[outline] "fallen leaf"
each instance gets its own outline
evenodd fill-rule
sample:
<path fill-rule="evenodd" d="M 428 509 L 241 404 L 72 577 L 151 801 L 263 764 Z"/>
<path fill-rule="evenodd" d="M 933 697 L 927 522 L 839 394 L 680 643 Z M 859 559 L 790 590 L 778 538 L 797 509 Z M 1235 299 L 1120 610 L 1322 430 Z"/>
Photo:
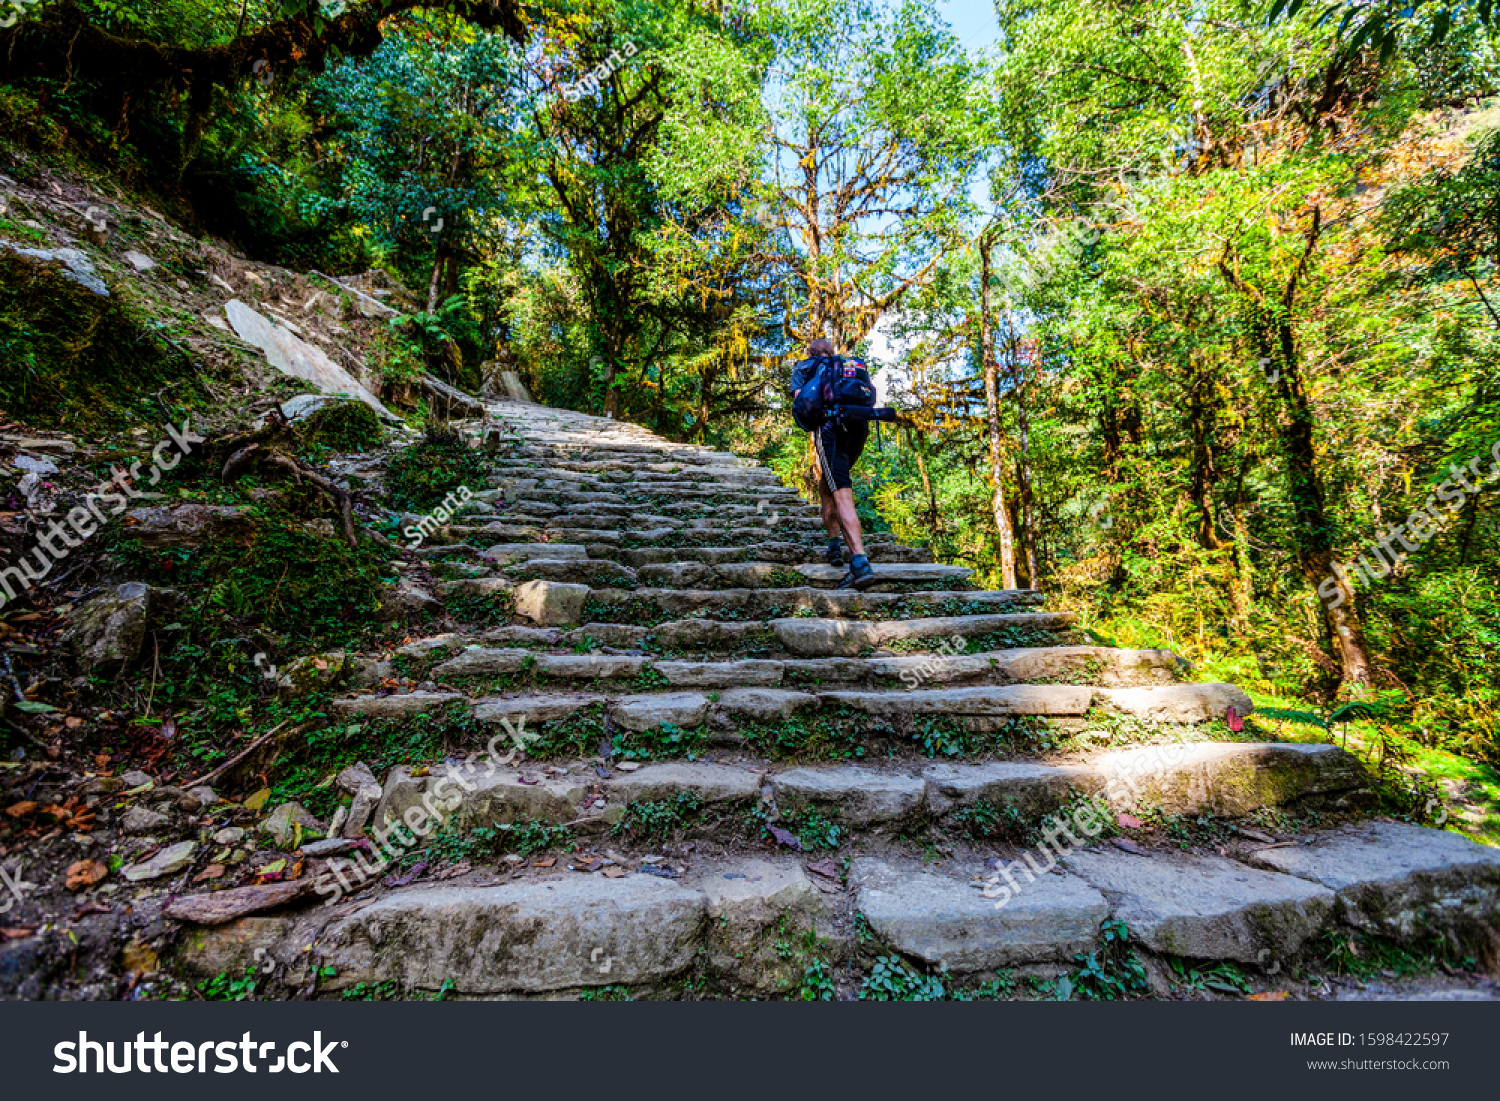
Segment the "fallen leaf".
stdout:
<path fill-rule="evenodd" d="M 76 891 L 99 882 L 108 874 L 108 868 L 103 862 L 85 859 L 71 864 L 66 870 L 65 884 L 67 889 Z"/>
<path fill-rule="evenodd" d="M 405 887 L 421 876 L 426 871 L 428 864 L 425 860 L 415 865 L 407 875 L 400 877 L 394 875 L 388 876 L 382 881 L 386 887 Z"/>
<path fill-rule="evenodd" d="M 271 795 L 271 790 L 268 786 L 257 791 L 245 799 L 242 805 L 246 810 L 259 811 L 265 806 Z"/>
<path fill-rule="evenodd" d="M 6 809 L 6 813 L 13 818 L 19 818 L 34 813 L 37 809 L 39 805 L 36 801 L 24 801 L 14 804 Z"/>
<path fill-rule="evenodd" d="M 1290 992 L 1286 991 L 1274 991 L 1249 995 L 1247 1000 L 1267 1002 L 1276 1002 L 1289 1000 L 1290 996 Z"/>
<path fill-rule="evenodd" d="M 1148 851 L 1134 841 L 1124 838 L 1112 839 L 1112 843 L 1118 848 L 1122 850 L 1136 855 L 1145 856 L 1149 855 Z"/>
<path fill-rule="evenodd" d="M 829 858 L 817 863 L 808 864 L 807 870 L 821 876 L 836 880 L 840 878 L 840 872 L 833 860 Z"/>
<path fill-rule="evenodd" d="M 1128 814 L 1122 813 L 1118 813 L 1116 817 L 1118 828 L 1127 829 L 1139 829 L 1144 827 L 1143 821 Z"/>
<path fill-rule="evenodd" d="M 604 869 L 603 875 L 607 878 L 615 879 L 625 877 L 627 874 L 626 870 L 617 865 L 612 865 Z"/>
<path fill-rule="evenodd" d="M 76 716 L 69 716 L 64 721 L 65 727 L 70 730 L 76 729 L 83 724 L 84 720 Z"/>
<path fill-rule="evenodd" d="M 16 701 L 14 706 L 18 711 L 35 714 L 48 713 L 57 711 L 58 709 L 48 704 L 40 702 L 27 700 Z"/>
<path fill-rule="evenodd" d="M 206 880 L 221 878 L 225 873 L 226 869 L 225 865 L 216 863 L 210 865 L 193 877 L 193 882 L 202 882 Z"/>
<path fill-rule="evenodd" d="M 639 762 L 629 761 L 621 761 L 616 766 L 621 772 L 632 772 L 638 770 L 641 766 Z"/>
<path fill-rule="evenodd" d="M 533 867 L 544 868 L 549 868 L 554 867 L 557 859 L 550 857 L 533 861 Z"/>
<path fill-rule="evenodd" d="M 1229 728 L 1232 732 L 1239 732 L 1243 730 L 1243 722 L 1236 710 L 1233 706 L 1228 706 L 1226 710 L 1226 721 Z"/>
<path fill-rule="evenodd" d="M 1258 830 L 1243 826 L 1236 827 L 1238 833 L 1254 840 L 1270 844 L 1275 842 L 1275 837 Z"/>
<path fill-rule="evenodd" d="M 767 827 L 775 840 L 782 845 L 801 852 L 803 847 L 796 835 L 780 827 L 772 825 Z"/>
<path fill-rule="evenodd" d="M 0 928 L 0 941 L 14 939 L 20 939 L 31 935 L 35 932 L 35 928 L 25 928 L 13 927 L 11 928 Z"/>

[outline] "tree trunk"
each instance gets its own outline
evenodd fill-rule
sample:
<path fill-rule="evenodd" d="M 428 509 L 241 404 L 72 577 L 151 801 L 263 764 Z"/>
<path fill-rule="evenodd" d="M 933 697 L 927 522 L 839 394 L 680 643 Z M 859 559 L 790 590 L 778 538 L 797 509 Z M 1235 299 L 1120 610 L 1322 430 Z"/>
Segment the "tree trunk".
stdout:
<path fill-rule="evenodd" d="M 1007 319 L 1007 352 L 1011 365 L 1012 389 L 1017 412 L 1018 448 L 1016 467 L 1019 496 L 1022 538 L 1026 564 L 1027 582 L 1030 589 L 1039 589 L 1039 570 L 1037 546 L 1037 531 L 1032 480 L 1029 458 L 1029 414 L 1026 389 L 1026 376 L 1014 334 Z"/>
<path fill-rule="evenodd" d="M 1014 534 L 1004 495 L 1004 462 L 1000 421 L 1000 407 L 998 391 L 998 366 L 994 353 L 991 315 L 990 252 L 993 242 L 989 237 L 981 237 L 979 244 L 981 263 L 980 346 L 983 370 L 990 458 L 990 470 L 993 482 L 992 511 L 996 527 L 1003 589 L 1018 588 L 1016 569 Z"/>

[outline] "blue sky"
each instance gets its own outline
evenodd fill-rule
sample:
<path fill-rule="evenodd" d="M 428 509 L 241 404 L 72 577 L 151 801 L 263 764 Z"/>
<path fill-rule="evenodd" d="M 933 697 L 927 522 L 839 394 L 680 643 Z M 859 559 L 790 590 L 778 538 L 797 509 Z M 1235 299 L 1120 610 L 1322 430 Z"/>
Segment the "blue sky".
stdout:
<path fill-rule="evenodd" d="M 999 34 L 993 0 L 937 0 L 939 9 L 967 50 L 972 54 L 982 47 L 993 44 Z"/>

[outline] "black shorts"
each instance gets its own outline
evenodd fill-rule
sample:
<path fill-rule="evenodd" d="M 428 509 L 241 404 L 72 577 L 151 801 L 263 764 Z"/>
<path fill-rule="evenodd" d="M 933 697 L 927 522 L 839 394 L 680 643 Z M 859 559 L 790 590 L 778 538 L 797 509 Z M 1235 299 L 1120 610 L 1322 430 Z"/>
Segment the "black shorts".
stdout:
<path fill-rule="evenodd" d="M 833 489 L 852 489 L 851 469 L 860 456 L 869 434 L 869 424 L 865 421 L 847 421 L 841 425 L 826 424 L 816 433 L 812 433 L 822 474 L 822 484 Z"/>

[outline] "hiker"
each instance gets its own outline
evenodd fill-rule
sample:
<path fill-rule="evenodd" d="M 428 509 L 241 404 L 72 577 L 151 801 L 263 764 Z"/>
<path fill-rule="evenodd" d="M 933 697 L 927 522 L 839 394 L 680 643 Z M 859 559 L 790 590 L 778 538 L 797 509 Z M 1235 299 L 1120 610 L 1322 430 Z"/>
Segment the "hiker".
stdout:
<path fill-rule="evenodd" d="M 865 553 L 860 523 L 855 509 L 850 472 L 862 451 L 869 433 L 869 419 L 835 416 L 823 420 L 820 408 L 817 428 L 809 432 L 818 458 L 819 473 L 818 482 L 822 520 L 829 538 L 826 561 L 837 568 L 843 566 L 843 550 L 839 536 L 841 530 L 851 553 L 849 571 L 838 587 L 865 590 L 878 581 Z M 808 358 L 794 365 L 790 388 L 795 399 L 805 386 L 826 371 L 844 384 L 868 387 L 868 406 L 874 406 L 874 391 L 864 362 L 854 357 L 838 357 L 831 342 L 819 337 L 808 344 Z M 812 425 L 799 418 L 799 424 L 806 429 Z"/>

